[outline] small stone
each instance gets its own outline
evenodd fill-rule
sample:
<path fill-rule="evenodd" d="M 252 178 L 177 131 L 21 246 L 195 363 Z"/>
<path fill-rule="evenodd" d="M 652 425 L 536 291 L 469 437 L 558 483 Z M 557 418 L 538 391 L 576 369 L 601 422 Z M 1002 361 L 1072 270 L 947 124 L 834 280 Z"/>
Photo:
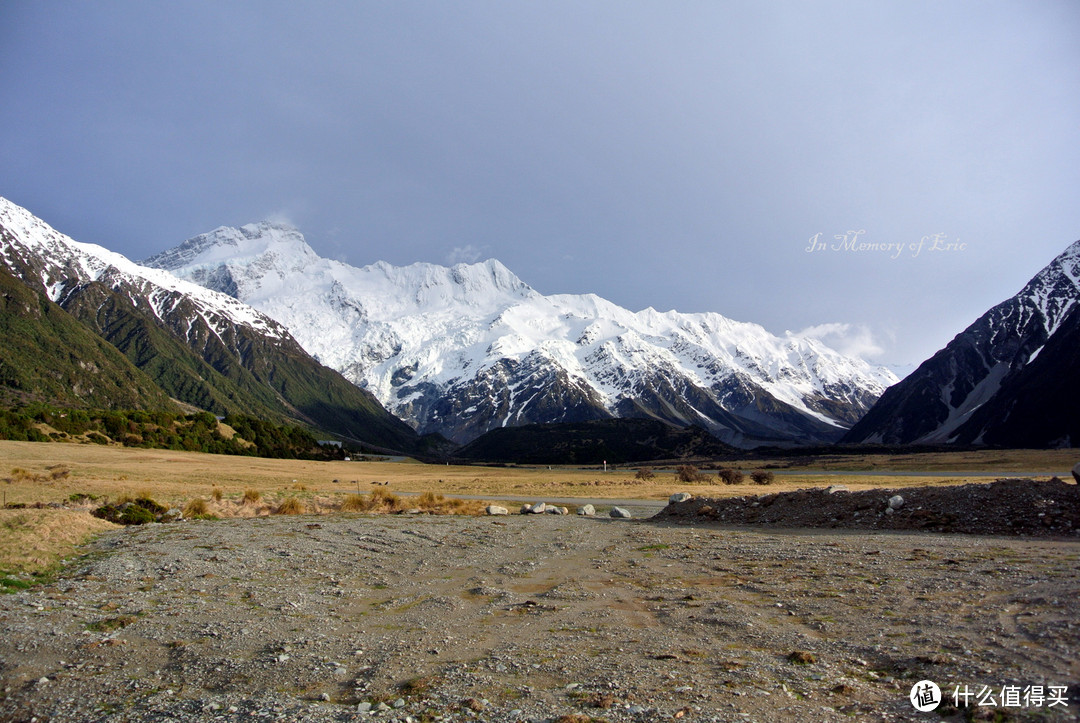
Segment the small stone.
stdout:
<path fill-rule="evenodd" d="M 505 507 L 497 505 L 490 505 L 486 507 L 486 515 L 509 515 L 509 510 Z"/>
<path fill-rule="evenodd" d="M 888 507 L 887 509 L 886 507 L 885 513 L 886 515 L 890 515 L 895 514 L 896 510 L 892 507 Z"/>
<path fill-rule="evenodd" d="M 51 682 L 49 678 L 45 677 L 41 677 L 37 682 L 38 685 L 46 685 L 50 683 Z"/>
<path fill-rule="evenodd" d="M 681 492 L 673 494 L 669 497 L 669 504 L 674 504 L 686 501 L 692 499 L 692 495 L 688 493 L 684 492 Z"/>
<path fill-rule="evenodd" d="M 843 485 L 831 485 L 826 489 L 826 493 L 831 494 L 835 494 L 839 492 L 850 492 L 849 488 Z"/>
<path fill-rule="evenodd" d="M 378 706 L 377 706 L 375 710 L 380 712 L 384 712 L 392 710 L 391 707 L 384 702 L 380 702 Z"/>
<path fill-rule="evenodd" d="M 595 507 L 591 504 L 587 504 L 583 506 L 578 508 L 577 514 L 581 516 L 595 516 Z"/>
<path fill-rule="evenodd" d="M 372 711 L 372 704 L 369 702 L 363 702 L 357 705 L 357 712 L 364 713 Z"/>
<path fill-rule="evenodd" d="M 628 519 L 632 518 L 632 514 L 624 508 L 615 506 L 611 508 L 609 515 L 611 518 L 624 519 Z"/>
<path fill-rule="evenodd" d="M 325 692 L 320 695 L 320 699 L 325 702 L 329 702 L 331 699 L 330 695 Z"/>
<path fill-rule="evenodd" d="M 277 662 L 282 663 L 287 662 L 290 658 L 291 657 L 287 654 L 280 654 L 277 658 Z"/>
<path fill-rule="evenodd" d="M 393 707 L 399 709 L 405 707 L 406 702 L 403 698 L 399 698 L 393 702 Z"/>
<path fill-rule="evenodd" d="M 335 669 L 335 675 L 340 676 L 342 676 L 347 675 L 348 671 L 345 667 L 339 667 Z"/>

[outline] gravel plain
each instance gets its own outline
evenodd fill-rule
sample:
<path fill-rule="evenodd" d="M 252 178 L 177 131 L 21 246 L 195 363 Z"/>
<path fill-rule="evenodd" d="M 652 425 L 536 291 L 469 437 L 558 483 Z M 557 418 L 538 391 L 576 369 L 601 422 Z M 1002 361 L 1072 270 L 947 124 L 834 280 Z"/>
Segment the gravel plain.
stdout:
<path fill-rule="evenodd" d="M 863 530 L 758 529 L 704 520 L 674 522 L 540 515 L 494 517 L 331 515 L 158 523 L 104 534 L 50 584 L 0 597 L 0 721 L 484 721 L 769 721 L 1030 719 L 1072 721 L 1080 710 L 1080 540 Z M 916 712 L 908 697 L 913 684 L 928 678 L 941 686 L 945 705 L 933 714 Z M 950 708 L 956 688 L 994 691 L 995 705 Z M 1001 690 L 1054 693 L 1005 707 Z"/>

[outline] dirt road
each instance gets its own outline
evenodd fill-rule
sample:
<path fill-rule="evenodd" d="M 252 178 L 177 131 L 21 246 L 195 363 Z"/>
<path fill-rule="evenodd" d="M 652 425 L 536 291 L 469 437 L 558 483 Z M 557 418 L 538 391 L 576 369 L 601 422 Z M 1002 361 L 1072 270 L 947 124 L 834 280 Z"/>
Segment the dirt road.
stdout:
<path fill-rule="evenodd" d="M 67 569 L 53 584 L 0 597 L 0 719 L 16 721 L 349 721 L 556 721 L 625 721 L 928 720 L 907 699 L 916 681 L 935 680 L 949 704 L 955 691 L 1028 689 L 1026 706 L 978 706 L 976 713 L 1071 721 L 1080 709 L 1080 542 L 1003 537 L 830 530 L 773 530 L 554 516 L 462 517 L 337 515 L 192 522 L 123 529 L 98 539 L 89 558 Z"/>

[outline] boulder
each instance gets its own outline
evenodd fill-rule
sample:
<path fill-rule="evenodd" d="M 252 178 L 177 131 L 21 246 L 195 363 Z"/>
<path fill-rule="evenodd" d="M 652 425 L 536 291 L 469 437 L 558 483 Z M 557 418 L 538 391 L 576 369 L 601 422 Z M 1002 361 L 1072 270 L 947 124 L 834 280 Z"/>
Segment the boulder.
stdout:
<path fill-rule="evenodd" d="M 540 502 L 532 505 L 530 510 L 529 510 L 531 514 L 544 514 L 547 510 L 547 506 L 545 502 Z"/>
<path fill-rule="evenodd" d="M 622 519 L 628 519 L 632 518 L 632 514 L 624 508 L 618 507 L 617 506 L 611 508 L 609 515 L 611 518 Z"/>
<path fill-rule="evenodd" d="M 532 510 L 532 505 L 527 503 L 522 505 L 520 509 L 519 513 L 523 515 L 530 514 Z"/>
<path fill-rule="evenodd" d="M 1080 484 L 1080 462 L 1072 468 L 1072 475 L 1078 484 Z"/>
<path fill-rule="evenodd" d="M 688 493 L 684 492 L 681 492 L 673 494 L 669 497 L 669 504 L 680 503 L 692 499 L 692 495 Z"/>
<path fill-rule="evenodd" d="M 596 512 L 595 507 L 591 504 L 587 504 L 582 506 L 577 509 L 577 514 L 581 516 L 594 516 Z"/>
<path fill-rule="evenodd" d="M 888 501 L 888 508 L 892 510 L 897 510 L 903 507 L 905 501 L 903 497 L 899 495 L 895 495 L 890 497 Z"/>
<path fill-rule="evenodd" d="M 831 494 L 835 494 L 839 492 L 850 492 L 849 488 L 843 485 L 831 485 L 826 489 L 826 493 Z"/>
<path fill-rule="evenodd" d="M 509 515 L 509 510 L 505 507 L 497 505 L 490 505 L 486 507 L 486 513 L 489 515 Z"/>

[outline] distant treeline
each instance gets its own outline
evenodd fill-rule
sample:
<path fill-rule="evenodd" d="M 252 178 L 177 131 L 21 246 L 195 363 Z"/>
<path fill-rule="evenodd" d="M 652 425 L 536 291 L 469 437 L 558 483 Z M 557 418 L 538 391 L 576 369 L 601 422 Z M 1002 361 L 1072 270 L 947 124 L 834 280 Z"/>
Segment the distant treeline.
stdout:
<path fill-rule="evenodd" d="M 221 422 L 236 431 L 232 436 L 219 425 L 218 418 L 207 412 L 186 415 L 161 411 L 132 411 L 63 409 L 42 405 L 31 405 L 25 408 L 0 410 L 0 439 L 18 441 L 36 441 L 43 442 L 77 438 L 100 444 L 119 444 L 130 447 L 170 449 L 211 453 L 293 459 L 340 459 L 348 452 L 334 445 L 320 445 L 310 431 L 299 427 L 276 425 L 248 415 L 227 415 Z M 38 427 L 44 423 L 56 432 L 43 431 Z"/>

